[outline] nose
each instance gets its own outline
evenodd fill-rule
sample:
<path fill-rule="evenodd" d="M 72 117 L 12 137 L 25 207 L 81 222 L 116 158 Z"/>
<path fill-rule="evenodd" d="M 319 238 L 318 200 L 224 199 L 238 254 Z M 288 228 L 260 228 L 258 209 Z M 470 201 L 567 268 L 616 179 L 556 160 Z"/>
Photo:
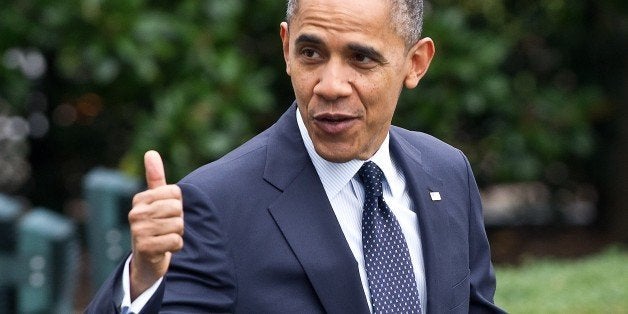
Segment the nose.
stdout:
<path fill-rule="evenodd" d="M 352 86 L 350 80 L 351 74 L 351 70 L 348 65 L 344 65 L 340 61 L 332 59 L 321 68 L 319 80 L 314 87 L 313 93 L 318 96 L 328 101 L 333 101 L 343 97 L 346 97 L 350 95 L 352 91 Z"/>

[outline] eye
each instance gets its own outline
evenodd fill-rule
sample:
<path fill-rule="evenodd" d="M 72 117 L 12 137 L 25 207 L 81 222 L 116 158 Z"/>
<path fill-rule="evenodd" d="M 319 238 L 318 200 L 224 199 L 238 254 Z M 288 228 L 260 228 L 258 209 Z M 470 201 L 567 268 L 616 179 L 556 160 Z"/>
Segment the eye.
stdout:
<path fill-rule="evenodd" d="M 310 48 L 304 48 L 300 50 L 300 54 L 304 57 L 308 58 L 309 59 L 316 59 L 320 58 L 320 54 L 314 49 Z"/>
<path fill-rule="evenodd" d="M 355 53 L 351 58 L 351 62 L 355 64 L 356 66 L 361 68 L 370 69 L 374 67 L 378 64 L 377 61 L 368 56 L 364 54 L 359 53 Z"/>
<path fill-rule="evenodd" d="M 359 63 L 367 63 L 373 61 L 372 59 L 367 56 L 362 54 L 356 54 L 353 58 L 353 60 Z"/>

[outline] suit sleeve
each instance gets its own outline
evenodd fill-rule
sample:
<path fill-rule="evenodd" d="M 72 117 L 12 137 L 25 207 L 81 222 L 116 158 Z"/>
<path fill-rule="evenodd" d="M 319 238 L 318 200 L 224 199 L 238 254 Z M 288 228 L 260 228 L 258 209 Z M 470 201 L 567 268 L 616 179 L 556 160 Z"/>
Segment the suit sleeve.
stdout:
<path fill-rule="evenodd" d="M 184 248 L 173 255 L 169 269 L 161 284 L 155 293 L 142 309 L 141 314 L 158 313 L 226 313 L 233 312 L 236 293 L 232 259 L 229 254 L 226 243 L 226 237 L 222 230 L 220 221 L 208 197 L 193 185 L 179 183 L 183 195 L 185 228 L 184 233 Z M 116 270 L 102 286 L 87 308 L 85 313 L 119 313 L 122 296 L 122 279 L 124 262 Z"/>
<path fill-rule="evenodd" d="M 482 212 L 482 205 L 478 188 L 469 163 L 466 157 L 465 158 L 469 190 L 470 209 L 469 216 L 469 252 L 470 284 L 469 313 L 505 313 L 494 305 L 494 297 L 496 286 L 496 280 L 491 261 L 490 249 L 485 230 Z"/>
<path fill-rule="evenodd" d="M 161 306 L 160 313 L 180 313 L 184 312 L 205 313 L 222 313 L 233 312 L 236 295 L 236 285 L 232 259 L 227 244 L 227 236 L 221 227 L 222 222 L 208 196 L 195 186 L 187 183 L 179 183 L 183 197 L 185 227 L 184 234 L 184 246 L 182 250 L 174 254 L 170 267 L 164 281 L 164 296 Z"/>
<path fill-rule="evenodd" d="M 122 262 L 103 284 L 93 298 L 84 312 L 89 314 L 102 313 L 120 313 L 120 306 L 122 299 L 122 285 L 121 280 L 124 266 L 124 262 Z M 126 261 L 125 257 L 124 261 Z"/>

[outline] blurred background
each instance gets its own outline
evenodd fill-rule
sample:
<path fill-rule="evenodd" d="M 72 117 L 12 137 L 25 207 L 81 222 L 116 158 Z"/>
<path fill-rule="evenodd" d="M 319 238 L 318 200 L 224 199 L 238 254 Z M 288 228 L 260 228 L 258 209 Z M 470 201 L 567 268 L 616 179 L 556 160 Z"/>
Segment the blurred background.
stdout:
<path fill-rule="evenodd" d="M 48 312 L 71 308 L 80 311 L 89 300 L 109 268 L 94 263 L 95 255 L 104 254 L 116 262 L 129 247 L 124 225 L 131 195 L 142 186 L 142 154 L 150 148 L 162 152 L 169 180 L 175 182 L 191 170 L 221 156 L 271 124 L 292 102 L 293 94 L 283 61 L 278 30 L 286 7 L 282 0 L 143 1 L 139 0 L 19 0 L 0 3 L 0 225 L 6 242 L 0 249 L 0 312 L 38 312 L 37 303 Z M 628 3 L 620 0 L 537 1 L 479 0 L 460 1 L 427 0 L 424 35 L 434 39 L 438 51 L 429 72 L 417 89 L 404 92 L 396 113 L 396 125 L 430 133 L 462 149 L 469 157 L 483 195 L 486 222 L 498 276 L 497 302 L 512 312 L 628 313 L 628 150 Z M 36 275 L 51 267 L 52 279 L 45 281 Z M 31 289 L 39 287 L 44 296 L 39 298 Z M 35 245 L 49 241 L 52 250 Z"/>

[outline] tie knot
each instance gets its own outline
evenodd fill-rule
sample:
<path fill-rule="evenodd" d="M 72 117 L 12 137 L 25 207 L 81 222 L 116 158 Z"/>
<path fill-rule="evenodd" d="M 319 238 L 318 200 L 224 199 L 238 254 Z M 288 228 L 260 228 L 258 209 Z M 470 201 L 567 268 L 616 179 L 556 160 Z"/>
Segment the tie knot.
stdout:
<path fill-rule="evenodd" d="M 378 197 L 382 195 L 382 180 L 384 176 L 382 171 L 373 161 L 368 161 L 363 164 L 358 173 L 363 183 L 366 197 Z"/>

